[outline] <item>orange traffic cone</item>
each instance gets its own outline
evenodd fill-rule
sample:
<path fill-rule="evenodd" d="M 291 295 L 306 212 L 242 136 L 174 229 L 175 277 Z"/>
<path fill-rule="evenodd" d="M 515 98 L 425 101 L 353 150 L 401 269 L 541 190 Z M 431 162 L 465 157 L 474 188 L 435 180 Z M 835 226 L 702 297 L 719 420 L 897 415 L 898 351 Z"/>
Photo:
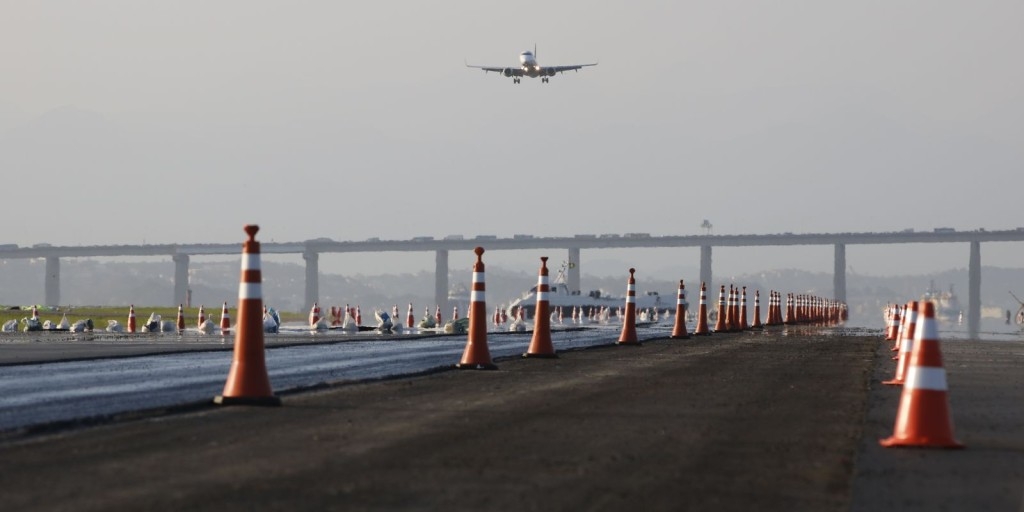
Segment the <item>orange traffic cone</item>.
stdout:
<path fill-rule="evenodd" d="M 127 333 L 135 333 L 137 328 L 136 319 L 134 308 L 131 304 L 130 307 L 127 324 Z"/>
<path fill-rule="evenodd" d="M 617 345 L 640 345 L 636 331 L 636 298 L 635 269 L 630 267 L 629 271 L 630 275 L 627 285 L 627 294 L 625 304 L 625 313 L 622 330 Z"/>
<path fill-rule="evenodd" d="M 202 327 L 206 320 L 204 306 L 200 305 L 198 312 L 197 325 L 198 328 L 202 328 Z"/>
<path fill-rule="evenodd" d="M 542 263 L 539 272 L 533 334 L 528 350 L 522 357 L 555 358 L 557 355 L 552 343 L 550 324 L 549 297 L 549 272 L 546 266 L 547 256 L 540 258 Z"/>
<path fill-rule="evenodd" d="M 230 316 L 228 311 L 228 307 L 225 301 L 222 306 L 222 312 L 220 322 L 221 335 L 227 335 L 230 330 Z"/>
<path fill-rule="evenodd" d="M 935 318 L 934 302 L 924 301 L 919 304 L 918 318 L 909 367 L 903 389 L 892 437 L 879 441 L 884 447 L 904 446 L 962 448 L 962 444 L 954 439 L 952 419 L 949 407 L 947 383 L 938 337 L 938 331 Z"/>
<path fill-rule="evenodd" d="M 749 329 L 763 329 L 764 326 L 761 321 L 759 290 L 755 290 L 754 303 L 753 315 L 753 319 Z"/>
<path fill-rule="evenodd" d="M 750 327 L 747 320 L 748 313 L 747 312 L 747 307 L 746 286 L 743 285 L 740 297 L 739 311 L 738 330 L 748 330 Z"/>
<path fill-rule="evenodd" d="M 215 397 L 213 402 L 223 405 L 243 404 L 248 405 L 265 405 L 276 406 L 281 404 L 280 399 L 273 394 L 265 362 L 264 336 L 262 315 L 263 309 L 261 283 L 260 244 L 254 238 L 259 229 L 257 225 L 246 225 L 244 229 L 249 237 L 243 244 L 238 310 L 233 360 L 222 395 Z"/>
<path fill-rule="evenodd" d="M 721 285 L 719 299 L 718 312 L 714 330 L 716 333 L 725 331 L 727 327 L 726 320 L 727 310 L 724 285 Z"/>
<path fill-rule="evenodd" d="M 889 323 L 885 338 L 888 341 L 893 341 L 898 339 L 898 325 L 901 318 L 898 305 L 894 307 Z M 898 351 L 898 347 L 893 349 Z"/>
<path fill-rule="evenodd" d="M 179 334 L 184 332 L 185 328 L 185 324 L 183 310 L 183 305 L 179 304 L 176 321 L 176 329 Z"/>
<path fill-rule="evenodd" d="M 415 323 L 413 308 L 413 304 L 409 303 L 406 322 L 406 326 L 409 328 L 413 328 Z"/>
<path fill-rule="evenodd" d="M 710 335 L 711 333 L 709 329 L 707 318 L 706 283 L 702 282 L 700 293 L 699 306 L 697 319 L 697 323 L 695 328 L 694 335 L 703 336 Z"/>
<path fill-rule="evenodd" d="M 469 308 L 469 329 L 467 343 L 460 363 L 455 366 L 461 369 L 482 369 L 491 370 L 498 368 L 493 364 L 487 344 L 487 328 L 485 290 L 485 267 L 481 257 L 485 250 L 481 247 L 477 247 L 473 250 L 477 256 L 472 278 L 471 300 Z"/>
<path fill-rule="evenodd" d="M 671 338 L 678 339 L 689 339 L 689 335 L 686 328 L 686 298 L 684 280 L 680 279 L 677 297 L 677 304 L 675 317 L 675 321 Z"/>
<path fill-rule="evenodd" d="M 888 381 L 883 381 L 883 384 L 890 385 L 901 385 L 905 384 L 906 372 L 909 366 L 910 355 L 913 349 L 916 328 L 918 301 L 913 301 L 907 304 L 900 329 L 898 340 L 900 348 L 895 374 L 893 379 Z"/>
<path fill-rule="evenodd" d="M 310 327 L 316 327 L 316 326 L 320 319 L 320 309 L 317 302 L 315 302 L 311 308 L 308 320 Z"/>
<path fill-rule="evenodd" d="M 443 320 L 441 312 L 440 307 L 439 305 L 436 305 L 435 312 L 435 321 L 436 325 L 440 326 L 444 325 L 442 321 Z"/>

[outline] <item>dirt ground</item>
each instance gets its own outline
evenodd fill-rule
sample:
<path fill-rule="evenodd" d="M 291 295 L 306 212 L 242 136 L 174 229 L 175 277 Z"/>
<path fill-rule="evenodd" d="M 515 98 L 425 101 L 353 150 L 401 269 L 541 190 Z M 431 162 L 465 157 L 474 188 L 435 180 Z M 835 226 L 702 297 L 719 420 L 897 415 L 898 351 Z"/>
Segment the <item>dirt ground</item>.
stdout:
<path fill-rule="evenodd" d="M 211 406 L 197 411 L 113 422 L 105 425 L 10 440 L 0 444 L 0 473 L 4 510 L 483 510 L 899 510 L 900 500 L 856 501 L 879 496 L 878 486 L 888 485 L 892 452 L 871 449 L 870 441 L 890 434 L 896 405 L 874 381 L 891 376 L 892 364 L 881 354 L 879 338 L 824 335 L 790 330 L 717 335 L 686 340 L 650 340 L 639 347 L 611 346 L 568 352 L 553 360 L 498 360 L 499 371 L 447 371 L 421 376 L 343 385 L 320 391 L 286 395 L 280 408 Z M 1021 430 L 975 456 L 999 455 L 1018 472 L 1001 480 L 1004 488 L 1021 487 Z M 943 456 L 912 449 L 930 465 Z M 908 476 L 895 479 L 911 490 L 919 480 Z M 977 499 L 994 510 L 1007 501 Z M 950 371 L 951 386 L 963 380 Z M 965 433 L 964 442 L 980 440 Z"/>

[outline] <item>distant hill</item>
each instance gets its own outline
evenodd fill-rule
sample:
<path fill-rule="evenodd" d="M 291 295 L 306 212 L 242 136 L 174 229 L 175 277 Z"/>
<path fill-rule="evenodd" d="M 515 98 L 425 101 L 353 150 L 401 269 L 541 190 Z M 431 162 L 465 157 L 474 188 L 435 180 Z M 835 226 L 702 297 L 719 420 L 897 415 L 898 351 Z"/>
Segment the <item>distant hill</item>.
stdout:
<path fill-rule="evenodd" d="M 173 305 L 174 262 L 104 262 L 86 259 L 66 259 L 61 262 L 61 300 L 62 304 L 113 306 L 129 304 L 159 306 Z M 417 273 L 391 274 L 377 276 L 324 274 L 320 276 L 320 302 L 322 306 L 360 305 L 366 315 L 375 307 L 390 309 L 396 303 L 403 314 L 411 301 L 419 317 L 425 307 L 434 308 L 434 277 L 432 272 L 421 271 Z M 916 299 L 933 283 L 938 290 L 948 291 L 951 286 L 965 308 L 967 299 L 967 269 L 953 269 L 938 273 L 912 276 L 882 277 L 847 274 L 847 296 L 851 309 L 851 323 L 858 325 L 875 325 L 885 304 Z M 239 269 L 238 262 L 193 262 L 190 266 L 190 284 L 193 305 L 213 306 L 225 301 L 233 305 L 237 300 Z M 0 260 L 0 305 L 22 305 L 42 303 L 44 298 L 44 264 L 42 260 Z M 752 299 L 753 290 L 805 293 L 828 297 L 832 295 L 832 274 L 782 269 L 731 277 L 729 282 L 748 287 Z M 263 266 L 264 302 L 285 311 L 303 310 L 305 271 L 301 264 L 265 262 Z M 985 308 L 1016 311 L 1018 304 L 1008 292 L 1012 291 L 1024 299 L 1024 269 L 982 267 L 982 303 Z M 489 264 L 486 276 L 488 307 L 506 304 L 536 284 L 536 271 L 512 271 Z M 581 279 L 584 292 L 599 289 L 613 296 L 624 296 L 627 276 L 600 276 L 584 273 Z M 659 292 L 673 308 L 679 278 L 648 279 L 640 275 L 637 282 L 638 293 Z M 452 272 L 449 277 L 450 289 L 461 290 L 467 300 L 471 276 L 468 272 Z M 689 301 L 696 305 L 700 285 L 694 276 L 686 276 Z M 717 302 L 717 281 L 708 294 L 709 303 Z"/>

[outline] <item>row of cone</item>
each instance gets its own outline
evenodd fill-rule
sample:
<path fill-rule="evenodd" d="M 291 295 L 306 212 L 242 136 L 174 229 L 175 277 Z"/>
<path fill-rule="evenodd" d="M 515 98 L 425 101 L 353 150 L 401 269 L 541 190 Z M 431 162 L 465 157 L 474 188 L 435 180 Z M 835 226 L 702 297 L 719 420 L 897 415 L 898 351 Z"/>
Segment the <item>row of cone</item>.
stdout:
<path fill-rule="evenodd" d="M 887 447 L 922 447 L 959 448 L 964 446 L 954 438 L 954 431 L 948 397 L 948 386 L 939 341 L 934 302 L 926 301 L 912 301 L 901 307 L 892 307 L 886 316 L 894 319 L 895 327 L 887 326 L 885 338 L 896 340 L 893 350 L 898 352 L 896 369 L 894 378 L 882 384 L 903 386 L 892 437 L 880 440 L 881 445 Z"/>
<path fill-rule="evenodd" d="M 259 244 L 254 238 L 259 227 L 251 225 L 244 227 L 249 239 L 243 244 L 242 273 L 239 296 L 239 320 L 235 341 L 235 354 L 224 393 L 216 399 L 217 403 L 280 403 L 271 392 L 265 366 L 263 349 L 264 343 L 261 322 L 262 299 L 260 295 Z M 482 259 L 484 249 L 477 246 L 474 250 L 477 259 L 473 266 L 471 294 L 468 315 L 467 343 L 460 362 L 454 366 L 463 369 L 497 369 L 491 358 L 487 342 L 487 315 L 485 293 L 485 266 Z M 542 257 L 538 280 L 534 328 L 532 338 L 524 357 L 553 358 L 557 356 L 551 340 L 549 295 L 550 288 L 547 257 Z M 817 321 L 842 318 L 846 306 L 830 301 L 808 298 L 801 301 L 790 300 L 786 319 L 806 321 Z M 621 334 L 616 344 L 621 345 L 639 345 L 636 329 L 636 293 L 635 268 L 630 268 Z M 686 307 L 684 282 L 680 281 L 673 338 L 689 338 L 685 325 Z M 735 328 L 761 327 L 759 293 L 755 295 L 755 319 L 752 325 L 746 325 L 745 287 L 741 298 L 736 301 L 737 315 L 743 318 Z M 706 285 L 702 283 L 700 309 L 696 334 L 707 334 Z M 781 321 L 781 313 L 772 311 L 781 302 L 775 299 L 769 309 L 768 322 Z M 414 324 L 413 307 L 410 302 L 406 324 L 411 328 Z M 720 306 L 720 320 L 726 316 L 725 308 Z M 318 307 L 314 306 L 311 317 L 318 316 Z M 779 296 L 773 292 L 773 300 Z"/>

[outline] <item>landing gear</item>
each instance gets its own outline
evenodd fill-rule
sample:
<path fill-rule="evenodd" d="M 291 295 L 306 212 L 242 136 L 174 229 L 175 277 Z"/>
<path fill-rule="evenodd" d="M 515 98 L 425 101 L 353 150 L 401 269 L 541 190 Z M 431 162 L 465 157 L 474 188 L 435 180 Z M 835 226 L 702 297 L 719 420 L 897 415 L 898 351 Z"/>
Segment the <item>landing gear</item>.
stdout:
<path fill-rule="evenodd" d="M 547 83 L 549 82 L 549 78 L 547 77 L 542 77 L 542 83 Z"/>
<path fill-rule="evenodd" d="M 515 84 L 519 84 L 520 82 L 520 78 L 513 78 L 513 83 Z"/>

